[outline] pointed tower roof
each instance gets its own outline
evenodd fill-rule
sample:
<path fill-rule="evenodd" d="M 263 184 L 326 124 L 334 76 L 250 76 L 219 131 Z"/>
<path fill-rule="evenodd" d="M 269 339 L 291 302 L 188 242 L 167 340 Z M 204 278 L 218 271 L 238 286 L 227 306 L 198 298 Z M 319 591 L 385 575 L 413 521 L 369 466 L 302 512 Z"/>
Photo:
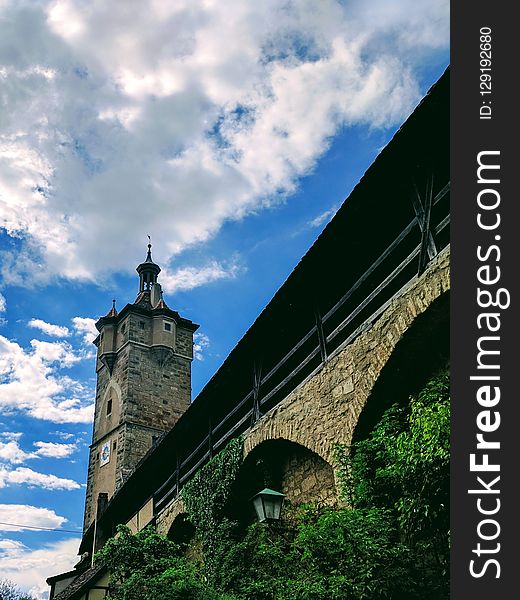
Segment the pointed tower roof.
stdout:
<path fill-rule="evenodd" d="M 112 301 L 112 306 L 108 313 L 104 316 L 109 317 L 116 317 L 118 313 L 118 312 L 115 305 L 116 305 L 116 301 L 114 298 Z"/>
<path fill-rule="evenodd" d="M 140 283 L 139 292 L 150 290 L 152 285 L 157 282 L 157 277 L 161 270 L 161 268 L 153 261 L 151 251 L 152 246 L 151 243 L 150 236 L 148 236 L 149 241 L 147 255 L 145 261 L 139 264 L 136 269 L 140 277 Z"/>

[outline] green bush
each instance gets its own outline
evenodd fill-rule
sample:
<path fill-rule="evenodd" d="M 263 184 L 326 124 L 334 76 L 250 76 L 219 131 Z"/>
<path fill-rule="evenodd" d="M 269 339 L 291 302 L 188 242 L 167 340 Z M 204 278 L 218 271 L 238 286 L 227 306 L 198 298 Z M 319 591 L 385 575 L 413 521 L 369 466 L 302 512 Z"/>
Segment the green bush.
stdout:
<path fill-rule="evenodd" d="M 120 600 L 383 600 L 439 600 L 448 598 L 449 578 L 449 375 L 444 371 L 432 379 L 407 406 L 391 405 L 368 437 L 349 448 L 337 447 L 338 473 L 346 508 L 295 507 L 287 511 L 284 522 L 272 524 L 252 524 L 243 531 L 224 517 L 223 509 L 242 460 L 242 439 L 234 440 L 184 487 L 183 498 L 202 547 L 202 563 L 187 559 L 176 544 L 148 529 L 132 535 L 126 527 L 119 528 L 119 536 L 109 541 L 98 555 L 111 572 L 111 597 Z"/>

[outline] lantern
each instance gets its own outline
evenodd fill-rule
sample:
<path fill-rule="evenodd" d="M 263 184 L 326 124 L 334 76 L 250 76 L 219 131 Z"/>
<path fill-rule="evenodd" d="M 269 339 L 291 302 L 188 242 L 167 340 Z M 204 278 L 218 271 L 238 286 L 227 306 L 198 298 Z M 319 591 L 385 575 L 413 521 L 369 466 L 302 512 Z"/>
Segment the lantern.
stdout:
<path fill-rule="evenodd" d="M 259 522 L 272 521 L 276 521 L 280 519 L 280 516 L 283 499 L 285 494 L 266 488 L 265 488 L 253 497 L 252 499 L 258 518 Z"/>

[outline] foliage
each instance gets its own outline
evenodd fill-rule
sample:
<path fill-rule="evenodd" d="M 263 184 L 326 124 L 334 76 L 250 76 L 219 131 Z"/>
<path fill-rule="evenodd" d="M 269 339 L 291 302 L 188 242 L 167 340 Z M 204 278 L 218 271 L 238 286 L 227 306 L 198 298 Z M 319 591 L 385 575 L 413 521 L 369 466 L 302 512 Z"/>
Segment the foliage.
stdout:
<path fill-rule="evenodd" d="M 7 579 L 0 579 L 0 600 L 35 600 L 30 594 L 22 592 L 15 583 Z"/>
<path fill-rule="evenodd" d="M 386 511 L 381 509 L 318 509 L 308 506 L 302 508 L 293 518 L 291 522 L 280 525 L 253 524 L 249 527 L 243 540 L 238 541 L 222 563 L 222 570 L 228 578 L 222 582 L 227 589 L 235 591 L 241 598 L 260 600 L 342 600 L 381 599 L 391 597 L 392 592 L 405 586 L 405 570 L 400 563 L 403 553 L 397 538 L 395 527 Z"/>
<path fill-rule="evenodd" d="M 119 600 L 216 600 L 222 598 L 205 584 L 199 574 L 196 564 L 188 561 L 180 555 L 178 546 L 165 537 L 157 534 L 151 526 L 133 535 L 127 526 L 119 525 L 118 536 L 110 539 L 96 556 L 96 560 L 106 565 L 110 574 L 110 597 Z"/>
<path fill-rule="evenodd" d="M 223 517 L 223 510 L 242 462 L 243 452 L 243 441 L 240 437 L 230 441 L 225 448 L 200 470 L 194 476 L 182 489 L 182 498 L 191 521 L 195 526 L 202 544 L 206 576 L 211 583 L 215 582 L 220 576 L 220 558 L 233 544 L 232 532 L 233 528 L 232 524 Z"/>
<path fill-rule="evenodd" d="M 346 505 L 342 508 L 290 507 L 283 522 L 270 524 L 255 523 L 243 530 L 224 517 L 224 508 L 242 461 L 242 439 L 234 440 L 185 486 L 182 494 L 191 522 L 195 525 L 202 548 L 203 564 L 187 559 L 176 544 L 150 530 L 133 535 L 125 528 L 120 528 L 118 538 L 109 541 L 99 555 L 110 569 L 114 590 L 111 597 L 120 600 L 166 600 L 179 598 L 202 600 L 327 600 L 440 600 L 448 597 L 449 512 L 449 378 L 447 370 L 433 378 L 407 406 L 392 405 L 384 414 L 369 436 L 349 449 L 337 447 L 338 475 Z"/>
<path fill-rule="evenodd" d="M 395 404 L 389 408 L 368 437 L 352 446 L 350 454 L 338 447 L 339 474 L 345 500 L 355 508 L 386 507 L 392 510 L 403 542 L 407 545 L 414 560 L 416 587 L 421 588 L 423 597 L 445 597 L 448 591 L 449 547 L 449 483 L 450 431 L 449 372 L 444 370 L 430 380 L 419 394 L 405 407 Z"/>

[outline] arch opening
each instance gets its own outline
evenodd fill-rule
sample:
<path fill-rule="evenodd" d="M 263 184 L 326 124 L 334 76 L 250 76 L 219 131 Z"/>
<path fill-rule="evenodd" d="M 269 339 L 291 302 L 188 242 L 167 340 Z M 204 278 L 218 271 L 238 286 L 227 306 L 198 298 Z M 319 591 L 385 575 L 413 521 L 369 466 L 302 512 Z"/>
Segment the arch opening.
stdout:
<path fill-rule="evenodd" d="M 188 515 L 185 513 L 180 513 L 174 520 L 168 531 L 167 535 L 168 539 L 174 542 L 180 546 L 182 550 L 186 550 L 194 540 L 196 531 L 194 526 L 189 519 Z"/>
<path fill-rule="evenodd" d="M 427 310 L 416 318 L 409 329 L 404 333 L 382 370 L 365 404 L 356 424 L 352 439 L 352 443 L 366 438 L 381 418 L 386 409 L 394 403 L 406 406 L 410 397 L 420 391 L 431 377 L 449 364 L 449 290 L 434 301 Z"/>
<path fill-rule="evenodd" d="M 281 438 L 262 442 L 248 454 L 233 485 L 230 497 L 226 509 L 228 517 L 244 525 L 253 522 L 256 518 L 251 498 L 265 487 L 280 491 L 286 495 L 285 506 L 305 503 L 332 504 L 336 503 L 336 491 L 332 466 L 316 453 L 297 443 Z"/>

